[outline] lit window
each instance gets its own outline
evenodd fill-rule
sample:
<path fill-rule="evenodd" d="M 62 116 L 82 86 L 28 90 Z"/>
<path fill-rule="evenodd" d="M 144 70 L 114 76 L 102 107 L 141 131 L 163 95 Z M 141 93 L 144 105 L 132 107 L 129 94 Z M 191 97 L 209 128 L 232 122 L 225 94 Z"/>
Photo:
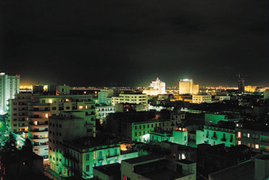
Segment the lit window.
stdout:
<path fill-rule="evenodd" d="M 241 138 L 241 132 L 238 132 L 237 134 L 237 138 Z"/>
<path fill-rule="evenodd" d="M 255 144 L 255 148 L 258 149 L 259 149 L 259 144 Z"/>
<path fill-rule="evenodd" d="M 249 134 L 248 132 L 247 137 L 250 138 L 250 133 Z"/>
<path fill-rule="evenodd" d="M 94 153 L 94 159 L 98 158 L 97 157 L 97 155 L 95 151 Z"/>
<path fill-rule="evenodd" d="M 182 159 L 186 159 L 186 158 L 185 154 L 182 154 Z"/>
<path fill-rule="evenodd" d="M 45 114 L 45 118 L 48 118 L 50 116 L 47 114 Z"/>
<path fill-rule="evenodd" d="M 238 145 L 241 145 L 241 141 L 238 141 Z"/>
<path fill-rule="evenodd" d="M 49 103 L 52 103 L 52 99 L 49 99 Z"/>
<path fill-rule="evenodd" d="M 79 106 L 79 109 L 83 109 L 83 106 Z"/>
<path fill-rule="evenodd" d="M 88 105 L 85 105 L 85 109 L 88 109 Z"/>
<path fill-rule="evenodd" d="M 38 125 L 38 122 L 36 121 L 33 122 L 35 123 L 33 124 Z"/>

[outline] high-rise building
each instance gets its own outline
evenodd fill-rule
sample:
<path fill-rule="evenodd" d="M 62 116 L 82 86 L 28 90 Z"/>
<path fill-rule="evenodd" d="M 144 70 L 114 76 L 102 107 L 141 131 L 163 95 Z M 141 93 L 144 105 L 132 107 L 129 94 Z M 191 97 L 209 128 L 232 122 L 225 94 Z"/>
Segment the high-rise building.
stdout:
<path fill-rule="evenodd" d="M 18 93 L 20 94 L 16 94 L 14 99 L 10 99 L 9 102 L 9 109 L 8 113 L 9 115 L 7 121 L 8 129 L 13 132 L 25 138 L 29 137 L 28 136 L 28 102 L 30 102 L 32 101 L 31 96 L 32 98 L 32 94 L 30 93 Z"/>
<path fill-rule="evenodd" d="M 192 78 L 188 79 L 180 79 L 179 84 L 179 94 L 197 94 L 199 91 L 199 86 L 198 84 L 194 84 L 194 79 Z"/>
<path fill-rule="evenodd" d="M 155 89 L 159 90 L 160 92 L 160 94 L 165 94 L 166 92 L 166 83 L 161 81 L 158 76 L 156 79 L 156 81 L 152 81 L 150 85 L 152 87 Z"/>
<path fill-rule="evenodd" d="M 5 72 L 0 72 L 0 113 L 5 113 L 7 112 L 7 108 L 8 100 L 14 98 L 16 93 L 19 93 L 20 79 L 20 75 L 11 76 L 4 73 Z"/>
<path fill-rule="evenodd" d="M 59 115 L 61 111 L 85 111 L 87 118 L 91 119 L 91 131 L 88 132 L 88 136 L 95 136 L 95 104 L 93 100 L 91 95 L 77 95 L 63 94 L 61 95 L 34 95 L 32 102 L 29 103 L 28 115 L 29 121 L 28 136 L 31 141 L 33 145 L 33 149 L 35 153 L 47 159 L 49 151 L 48 150 L 48 136 L 49 116 L 55 116 Z"/>
<path fill-rule="evenodd" d="M 149 95 L 153 95 L 155 96 L 161 94 L 165 94 L 166 92 L 166 83 L 161 81 L 158 77 L 157 77 L 156 81 L 152 81 L 150 84 L 150 86 L 143 91 L 143 93 Z"/>

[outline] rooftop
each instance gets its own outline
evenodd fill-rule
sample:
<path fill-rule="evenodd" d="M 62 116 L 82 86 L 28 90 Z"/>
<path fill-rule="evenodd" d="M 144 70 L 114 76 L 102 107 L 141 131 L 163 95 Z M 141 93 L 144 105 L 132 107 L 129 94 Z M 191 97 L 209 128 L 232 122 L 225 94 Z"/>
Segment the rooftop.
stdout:
<path fill-rule="evenodd" d="M 125 160 L 124 161 L 131 164 L 135 164 L 143 162 L 151 161 L 155 161 L 159 159 L 163 159 L 163 158 L 162 156 L 152 155 L 146 155 L 148 156 L 143 156 L 135 158 L 133 158 Z"/>
<path fill-rule="evenodd" d="M 223 170 L 222 170 L 209 174 L 210 178 L 216 180 L 223 180 L 227 179 L 232 180 L 252 180 L 254 179 L 255 171 L 255 166 L 254 161 L 248 161 L 238 165 L 227 168 Z"/>
<path fill-rule="evenodd" d="M 94 169 L 105 174 L 109 176 L 115 176 L 120 177 L 121 173 L 120 169 L 121 167 L 122 166 L 118 163 L 113 163 L 115 164 L 111 164 L 102 166 L 94 167 Z"/>

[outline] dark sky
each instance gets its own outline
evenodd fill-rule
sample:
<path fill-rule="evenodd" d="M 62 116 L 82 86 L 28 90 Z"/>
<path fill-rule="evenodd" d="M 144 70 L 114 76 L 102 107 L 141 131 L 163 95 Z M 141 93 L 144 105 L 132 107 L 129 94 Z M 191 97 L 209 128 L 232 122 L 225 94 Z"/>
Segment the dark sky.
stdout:
<path fill-rule="evenodd" d="M 72 1 L 68 0 L 47 1 L 41 0 L 0 0 L 0 71 L 13 74 L 21 74 L 21 84 L 28 84 L 54 84 L 59 83 L 74 86 L 148 86 L 150 82 L 158 76 L 170 86 L 177 86 L 179 79 L 191 77 L 195 78 L 195 83 L 202 85 L 212 85 L 237 86 L 236 73 L 247 74 L 246 84 L 265 86 L 269 86 L 268 29 L 268 0 L 131 0 L 76 0 Z"/>

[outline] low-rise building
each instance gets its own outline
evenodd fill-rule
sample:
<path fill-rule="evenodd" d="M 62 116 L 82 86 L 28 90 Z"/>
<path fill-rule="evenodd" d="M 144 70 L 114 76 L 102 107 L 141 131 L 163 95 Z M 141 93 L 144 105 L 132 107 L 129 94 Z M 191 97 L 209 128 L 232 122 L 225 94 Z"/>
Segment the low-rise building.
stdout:
<path fill-rule="evenodd" d="M 85 179 L 93 178 L 94 173 L 93 167 L 95 167 L 117 163 L 121 163 L 123 159 L 138 157 L 138 152 L 131 152 L 127 151 L 123 153 L 120 148 L 120 144 L 106 138 L 94 138 L 84 137 L 75 140 L 69 141 L 65 141 L 63 144 L 64 149 L 62 153 L 63 153 L 64 159 L 62 166 L 63 168 L 63 172 L 62 176 L 69 176 L 81 177 Z"/>
<path fill-rule="evenodd" d="M 148 95 L 139 93 L 136 94 L 134 93 L 132 94 L 119 94 L 119 96 L 117 97 L 112 97 L 112 105 L 114 106 L 119 103 L 127 103 L 134 104 L 132 103 L 138 104 L 142 104 L 144 107 L 144 111 L 148 111 Z"/>
<path fill-rule="evenodd" d="M 224 143 L 226 145 L 224 146 L 230 147 L 236 145 L 236 139 L 235 124 L 232 122 L 225 122 L 219 121 L 222 122 L 217 125 L 219 126 L 204 126 L 204 142 L 211 145 L 215 145 Z"/>
<path fill-rule="evenodd" d="M 192 97 L 192 103 L 198 103 L 196 104 L 205 103 L 212 103 L 212 95 L 207 95 L 197 94 L 193 94 Z"/>
<path fill-rule="evenodd" d="M 161 179 L 164 180 L 175 180 L 179 179 L 184 180 L 195 180 L 196 178 L 196 163 L 187 160 L 183 160 L 177 161 L 174 163 L 172 163 L 163 157 L 152 155 L 142 157 L 134 158 L 122 161 L 121 168 L 121 179 L 126 179 L 124 180 L 130 179 L 153 180 Z"/>
<path fill-rule="evenodd" d="M 101 106 L 96 106 L 95 109 L 96 115 L 96 119 L 98 119 L 101 125 L 106 123 L 106 119 L 108 115 L 108 114 L 113 113 L 115 113 L 115 106 L 109 106 L 99 105 Z"/>
<path fill-rule="evenodd" d="M 256 152 L 260 152 L 264 154 L 269 154 L 269 127 L 268 123 L 237 123 L 235 130 L 236 132 L 236 144 L 241 145 L 245 145 L 249 147 L 254 151 Z"/>

